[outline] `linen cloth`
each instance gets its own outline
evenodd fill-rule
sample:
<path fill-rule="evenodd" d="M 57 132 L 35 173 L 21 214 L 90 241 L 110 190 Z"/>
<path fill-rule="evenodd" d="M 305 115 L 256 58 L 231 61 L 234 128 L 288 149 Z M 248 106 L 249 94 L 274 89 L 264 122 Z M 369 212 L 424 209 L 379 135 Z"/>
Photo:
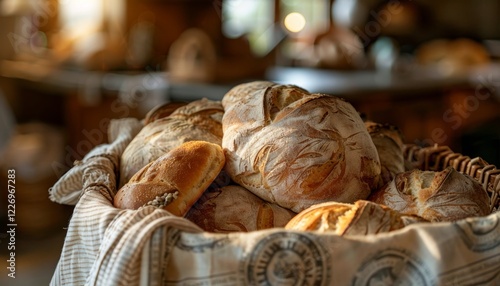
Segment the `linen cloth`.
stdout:
<path fill-rule="evenodd" d="M 76 204 L 68 229 L 60 259 L 50 285 L 137 285 L 139 281 L 141 252 L 147 243 L 152 243 L 151 248 L 156 249 L 161 241 L 153 238 L 156 231 L 165 231 L 162 226 L 174 226 L 178 229 L 182 229 L 200 232 L 200 228 L 185 220 L 174 216 L 163 210 L 152 207 L 145 207 L 136 211 L 132 210 L 121 210 L 114 207 L 112 203 L 116 190 L 116 175 L 119 168 L 119 157 L 129 143 L 142 127 L 142 123 L 134 119 L 128 118 L 111 121 L 108 135 L 112 143 L 98 146 L 88 154 L 62 177 L 57 182 L 50 191 L 50 199 L 61 204 Z"/>

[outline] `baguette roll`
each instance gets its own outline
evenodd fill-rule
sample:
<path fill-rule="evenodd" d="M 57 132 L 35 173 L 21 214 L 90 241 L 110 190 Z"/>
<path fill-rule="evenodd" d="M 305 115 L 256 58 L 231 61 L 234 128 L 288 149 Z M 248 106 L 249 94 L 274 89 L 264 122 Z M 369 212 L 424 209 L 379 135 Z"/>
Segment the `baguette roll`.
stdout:
<path fill-rule="evenodd" d="M 225 164 L 225 158 L 221 147 L 217 144 L 204 141 L 190 141 L 182 144 L 144 167 L 131 178 L 129 182 L 119 189 L 114 199 L 114 206 L 123 209 L 137 209 L 144 206 L 150 205 L 162 208 L 177 216 L 184 216 L 201 195 L 216 178 Z"/>

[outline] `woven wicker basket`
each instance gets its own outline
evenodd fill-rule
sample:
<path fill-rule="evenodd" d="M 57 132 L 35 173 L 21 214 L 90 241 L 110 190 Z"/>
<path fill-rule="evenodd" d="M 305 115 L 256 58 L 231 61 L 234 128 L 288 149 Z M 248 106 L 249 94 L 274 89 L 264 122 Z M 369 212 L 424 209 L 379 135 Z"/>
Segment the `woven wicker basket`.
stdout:
<path fill-rule="evenodd" d="M 453 152 L 448 146 L 442 146 L 420 147 L 416 145 L 406 144 L 404 151 L 406 160 L 412 164 L 414 168 L 431 171 L 440 171 L 450 166 L 460 172 L 468 175 L 475 179 L 482 184 L 483 188 L 487 190 L 490 197 L 490 204 L 491 212 L 498 210 L 500 205 L 500 170 L 493 165 L 489 164 L 483 159 L 478 157 L 474 158 Z"/>

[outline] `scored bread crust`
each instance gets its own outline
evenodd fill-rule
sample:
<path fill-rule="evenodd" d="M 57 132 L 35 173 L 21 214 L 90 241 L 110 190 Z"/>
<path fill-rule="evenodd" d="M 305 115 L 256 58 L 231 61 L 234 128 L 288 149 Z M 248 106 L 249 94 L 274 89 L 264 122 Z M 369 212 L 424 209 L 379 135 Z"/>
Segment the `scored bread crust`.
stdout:
<path fill-rule="evenodd" d="M 178 192 L 177 197 L 170 203 L 162 208 L 178 216 L 184 216 L 191 207 L 214 180 L 222 169 L 225 163 L 225 158 L 222 148 L 217 144 L 204 141 L 190 141 L 180 145 L 161 157 L 145 166 L 131 178 L 129 182 L 119 189 L 114 199 L 114 206 L 118 208 L 127 209 L 137 209 L 145 205 L 166 193 L 173 193 Z"/>
<path fill-rule="evenodd" d="M 435 222 L 444 221 L 454 221 L 474 216 L 483 216 L 490 213 L 490 199 L 488 194 L 481 184 L 471 177 L 465 174 L 459 172 L 452 167 L 448 167 L 439 172 L 431 171 L 425 171 L 416 169 L 399 174 L 388 184 L 371 194 L 368 200 L 385 205 L 399 212 L 412 215 L 417 215 L 427 220 Z"/>
<path fill-rule="evenodd" d="M 157 106 L 153 108 L 145 115 L 144 120 L 144 125 L 146 125 L 152 122 L 169 116 L 176 110 L 181 107 L 186 105 L 188 103 L 180 102 L 168 102 Z"/>
<path fill-rule="evenodd" d="M 223 233 L 236 232 L 247 232 L 278 227 L 284 227 L 289 220 L 296 215 L 296 213 L 272 203 L 263 200 L 241 186 L 237 185 L 229 185 L 221 188 L 208 189 L 190 210 L 185 217 L 199 226 L 206 231 L 211 232 Z"/>
<path fill-rule="evenodd" d="M 263 199 L 294 211 L 298 212 L 314 204 L 326 201 L 354 202 L 359 199 L 365 199 L 376 186 L 380 175 L 380 164 L 377 152 L 360 116 L 350 103 L 330 95 L 309 93 L 303 89 L 290 85 L 279 85 L 271 82 L 257 81 L 236 86 L 223 97 L 222 104 L 225 110 L 222 122 L 224 135 L 222 145 L 226 154 L 226 171 L 234 181 Z"/>
<path fill-rule="evenodd" d="M 381 187 L 391 181 L 396 175 L 405 171 L 405 161 L 403 149 L 404 145 L 403 135 L 399 129 L 393 125 L 377 123 L 372 121 L 365 121 L 365 125 L 377 150 L 380 159 L 381 169 L 380 181 L 378 186 Z"/>
<path fill-rule="evenodd" d="M 359 200 L 353 204 L 349 204 L 334 202 L 328 202 L 315 205 L 301 212 L 287 223 L 285 227 L 287 229 L 306 231 L 331 232 L 340 235 L 364 235 L 382 233 L 393 231 L 404 227 L 410 224 L 420 222 L 425 222 L 425 220 L 416 216 L 407 216 L 391 209 L 389 207 L 365 200 Z"/>
<path fill-rule="evenodd" d="M 120 171 L 120 179 L 119 186 L 122 186 L 129 181 L 131 177 L 143 167 L 184 142 L 199 140 L 206 141 L 220 145 L 222 142 L 222 119 L 223 109 L 220 101 L 215 101 L 204 98 L 179 107 L 169 115 L 152 121 L 147 124 L 143 128 L 128 145 L 121 156 Z M 154 112 L 149 116 L 154 116 Z"/>

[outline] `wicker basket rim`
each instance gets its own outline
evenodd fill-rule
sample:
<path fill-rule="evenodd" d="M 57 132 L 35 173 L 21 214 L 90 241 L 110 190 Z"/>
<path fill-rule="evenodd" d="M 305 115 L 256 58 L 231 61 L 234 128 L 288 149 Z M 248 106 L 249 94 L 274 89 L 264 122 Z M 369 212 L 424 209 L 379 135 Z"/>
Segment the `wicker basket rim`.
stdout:
<path fill-rule="evenodd" d="M 500 169 L 479 157 L 472 158 L 452 151 L 450 147 L 437 145 L 425 147 L 422 147 L 415 144 L 404 144 L 404 155 L 406 160 L 415 168 L 431 171 L 441 171 L 448 167 L 452 167 L 458 171 L 471 177 L 479 182 L 488 193 L 490 197 L 490 209 L 492 213 L 500 208 Z"/>

